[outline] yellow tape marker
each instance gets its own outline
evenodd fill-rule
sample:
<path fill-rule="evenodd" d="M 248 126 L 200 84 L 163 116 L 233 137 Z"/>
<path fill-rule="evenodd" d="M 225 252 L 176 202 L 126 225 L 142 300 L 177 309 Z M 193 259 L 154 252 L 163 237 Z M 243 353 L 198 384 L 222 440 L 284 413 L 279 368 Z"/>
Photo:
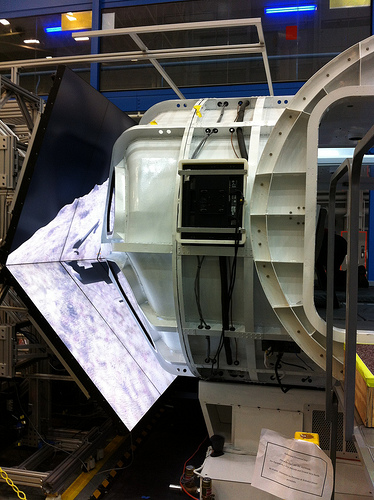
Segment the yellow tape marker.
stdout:
<path fill-rule="evenodd" d="M 200 118 L 202 117 L 202 115 L 200 111 L 200 110 L 202 106 L 200 105 L 196 105 L 193 107 L 196 111 L 196 115 Z"/>
<path fill-rule="evenodd" d="M 319 434 L 317 433 L 299 432 L 295 432 L 294 438 L 300 440 L 311 442 L 319 446 Z"/>

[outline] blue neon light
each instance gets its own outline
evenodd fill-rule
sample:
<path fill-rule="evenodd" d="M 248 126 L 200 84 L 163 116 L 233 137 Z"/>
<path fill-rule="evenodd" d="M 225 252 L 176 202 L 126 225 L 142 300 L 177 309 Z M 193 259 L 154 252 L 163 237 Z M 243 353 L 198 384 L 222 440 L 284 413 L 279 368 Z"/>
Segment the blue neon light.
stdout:
<path fill-rule="evenodd" d="M 48 33 L 60 32 L 62 31 L 62 27 L 60 26 L 56 26 L 54 27 L 49 27 L 45 28 L 45 32 Z"/>
<path fill-rule="evenodd" d="M 281 7 L 269 8 L 265 8 L 265 14 L 289 13 L 298 12 L 307 12 L 316 11 L 317 9 L 317 5 L 305 5 L 301 6 L 297 6 Z"/>

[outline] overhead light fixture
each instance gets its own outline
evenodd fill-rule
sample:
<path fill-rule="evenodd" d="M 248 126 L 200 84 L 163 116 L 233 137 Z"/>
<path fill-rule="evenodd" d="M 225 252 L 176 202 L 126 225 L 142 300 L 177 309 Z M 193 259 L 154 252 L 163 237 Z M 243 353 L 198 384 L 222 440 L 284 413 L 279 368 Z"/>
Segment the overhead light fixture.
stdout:
<path fill-rule="evenodd" d="M 39 40 L 35 39 L 28 39 L 24 40 L 24 43 L 29 44 L 39 44 L 40 42 Z"/>
<path fill-rule="evenodd" d="M 312 12 L 317 10 L 317 5 L 300 5 L 298 6 L 276 7 L 269 8 L 265 8 L 265 14 L 275 14 L 283 13 L 304 12 Z"/>
<path fill-rule="evenodd" d="M 52 56 L 46 56 L 46 59 L 52 59 Z"/>
<path fill-rule="evenodd" d="M 89 37 L 81 36 L 83 37 L 76 37 L 75 40 L 78 41 L 85 41 L 89 40 Z"/>
<path fill-rule="evenodd" d="M 6 19 L 0 19 L 0 23 L 3 25 L 8 25 L 11 23 Z"/>
<path fill-rule="evenodd" d="M 48 33 L 60 32 L 62 31 L 62 27 L 60 26 L 55 26 L 53 27 L 47 27 L 45 28 L 45 32 Z"/>

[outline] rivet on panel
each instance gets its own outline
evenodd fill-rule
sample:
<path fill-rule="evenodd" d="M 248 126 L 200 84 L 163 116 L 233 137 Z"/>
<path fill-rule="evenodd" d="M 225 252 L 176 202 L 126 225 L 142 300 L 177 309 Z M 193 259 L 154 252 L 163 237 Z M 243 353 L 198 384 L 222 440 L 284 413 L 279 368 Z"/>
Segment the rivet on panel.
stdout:
<path fill-rule="evenodd" d="M 326 77 L 329 77 L 331 75 L 327 74 L 326 73 Z"/>
<path fill-rule="evenodd" d="M 279 132 L 279 135 L 282 135 L 282 132 Z"/>
<path fill-rule="evenodd" d="M 269 153 L 269 156 L 272 156 L 273 154 L 274 153 Z"/>
<path fill-rule="evenodd" d="M 321 352 L 320 356 L 322 359 L 324 357 L 322 353 Z"/>
<path fill-rule="evenodd" d="M 351 61 L 351 58 L 348 58 L 348 61 Z"/>
<path fill-rule="evenodd" d="M 267 278 L 270 278 L 270 275 L 266 275 Z"/>

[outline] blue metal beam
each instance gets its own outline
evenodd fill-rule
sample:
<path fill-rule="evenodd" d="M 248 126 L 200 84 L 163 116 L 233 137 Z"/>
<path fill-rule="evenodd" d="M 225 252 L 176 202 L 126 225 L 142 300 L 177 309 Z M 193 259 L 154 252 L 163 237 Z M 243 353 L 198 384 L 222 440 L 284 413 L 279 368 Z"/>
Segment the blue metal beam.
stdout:
<path fill-rule="evenodd" d="M 102 0 L 92 0 L 92 30 L 101 30 L 101 8 Z M 100 63 L 92 63 L 90 66 L 90 85 L 98 91 L 100 87 Z M 91 54 L 100 54 L 100 37 L 95 37 L 91 39 Z"/>
<path fill-rule="evenodd" d="M 62 13 L 72 11 L 83 11 L 93 9 L 92 1 L 72 0 L 13 0 L 1 0 L 0 5 L 0 18 L 10 18 L 36 16 L 47 14 Z M 103 0 L 100 8 L 114 8 L 131 6 L 136 5 L 145 5 L 149 4 L 170 2 L 170 0 Z M 174 2 L 179 1 L 187 1 L 185 0 L 173 0 Z"/>

